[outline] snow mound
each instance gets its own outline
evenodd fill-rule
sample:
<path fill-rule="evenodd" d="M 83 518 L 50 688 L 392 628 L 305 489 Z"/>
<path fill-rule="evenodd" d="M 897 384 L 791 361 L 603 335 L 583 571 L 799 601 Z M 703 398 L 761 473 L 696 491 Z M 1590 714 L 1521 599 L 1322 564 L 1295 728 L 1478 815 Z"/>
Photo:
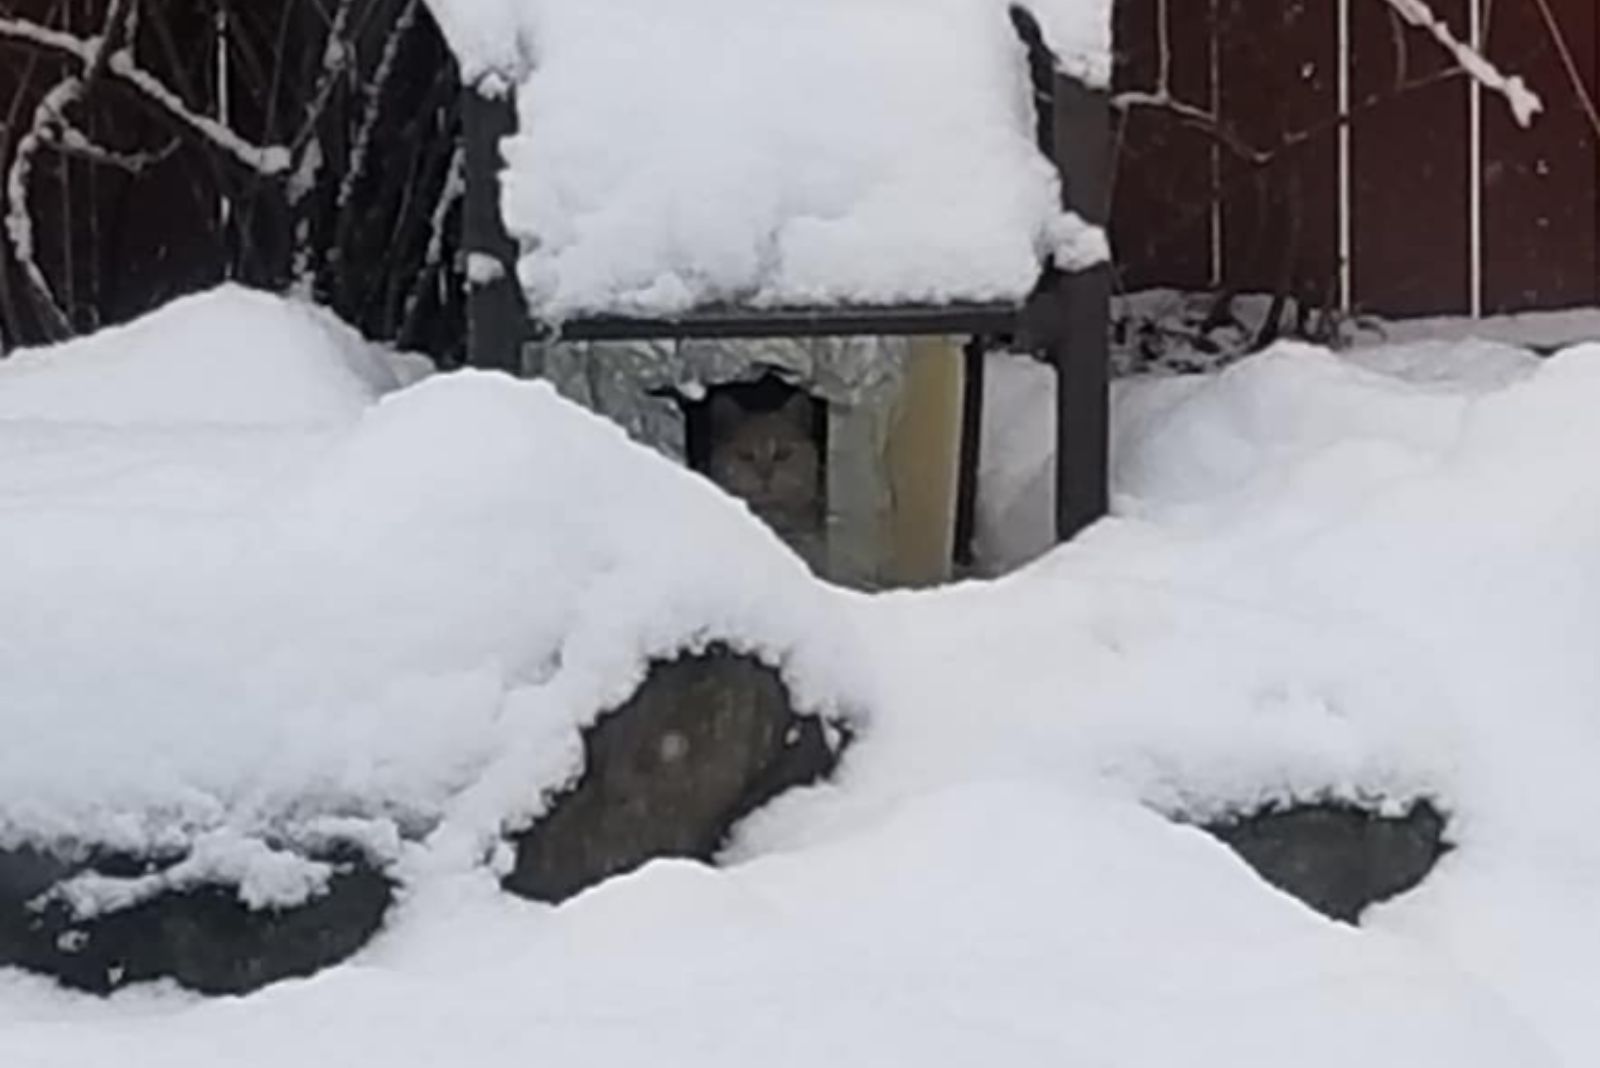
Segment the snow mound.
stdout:
<path fill-rule="evenodd" d="M 493 1064 L 530 1048 L 554 1063 L 734 1066 L 1031 1065 L 1080 1064 L 1127 1068 L 1177 1063 L 1279 1068 L 1290 1050 L 1301 1068 L 1552 1068 L 1559 1063 L 1490 988 L 1416 952 L 1398 938 L 1350 933 L 1268 892 L 1214 843 L 1132 808 L 1092 802 L 1048 786 L 962 788 L 931 796 L 820 848 L 715 872 L 680 862 L 658 863 L 548 912 L 508 902 L 487 886 L 456 887 L 414 902 L 410 918 L 357 965 L 241 1001 L 196 1004 L 125 996 L 108 1005 L 62 1004 L 37 988 L 0 979 L 0 1047 L 33 1068 L 60 1068 L 110 1061 L 133 1044 L 167 1068 L 202 1068 L 226 1049 L 231 1063 L 254 1068 L 286 1063 Z"/>
<path fill-rule="evenodd" d="M 219 834 L 303 841 L 328 817 L 417 837 L 449 826 L 463 844 L 526 812 L 579 767 L 578 726 L 630 694 L 648 657 L 720 639 L 784 667 L 798 696 L 815 707 L 831 700 L 851 656 L 827 637 L 825 596 L 797 560 L 733 501 L 542 387 L 478 373 L 435 377 L 377 398 L 380 366 L 319 317 L 276 299 L 227 291 L 187 301 L 136 325 L 0 367 L 0 408 L 27 416 L 0 418 L 0 712 L 0 844 L 52 836 L 136 849 Z"/>
<path fill-rule="evenodd" d="M 258 426 L 347 420 L 400 383 L 384 354 L 326 311 L 232 285 L 175 301 L 141 320 L 53 348 L 17 351 L 0 364 L 0 420 L 110 425 L 206 423 Z"/>
<path fill-rule="evenodd" d="M 871 598 L 825 588 L 728 499 L 540 387 L 481 374 L 436 376 L 381 398 L 342 422 L 277 426 L 0 424 L 0 804 L 7 830 L 134 838 L 173 826 L 204 845 L 175 881 L 225 869 L 265 898 L 314 892 L 317 871 L 260 867 L 263 837 L 390 833 L 406 887 L 386 932 L 348 966 L 238 1002 L 202 1004 L 159 990 L 91 1004 L 0 974 L 0 1058 L 34 1068 L 109 1062 L 134 1047 L 164 1066 L 375 1061 L 402 1066 L 493 1060 L 525 1048 L 555 1060 L 705 1064 L 1216 1064 L 1321 1068 L 1589 1068 L 1600 1052 L 1590 973 L 1599 954 L 1600 664 L 1592 646 L 1600 627 L 1600 346 L 1537 362 L 1491 350 L 1369 352 L 1353 358 L 1287 345 L 1215 375 L 1123 384 L 1116 401 L 1116 516 L 1004 580 Z M 782 798 L 743 826 L 721 869 L 659 862 L 552 909 L 506 900 L 485 857 L 494 829 L 575 768 L 579 723 L 632 688 L 649 653 L 719 638 L 779 661 L 803 706 L 871 709 L 835 783 Z M 1418 889 L 1339 928 L 1266 886 L 1218 843 L 1169 821 L 1323 797 L 1396 803 L 1436 798 L 1454 848 Z M 985 464 L 1022 486 L 1048 458 L 1030 439 L 1052 407 L 1037 367 L 1005 360 L 989 396 L 1015 432 Z M 89 913 L 148 888 L 89 881 L 67 891 Z"/>
<path fill-rule="evenodd" d="M 535 58 L 519 89 L 520 132 L 506 142 L 504 217 L 525 251 L 518 272 L 536 316 L 555 320 L 598 312 L 667 317 L 706 304 L 792 305 L 1021 300 L 1034 288 L 1045 255 L 1062 251 L 1074 269 L 1105 259 L 1105 235 L 1061 212 L 1057 172 L 1038 150 L 1025 53 L 1003 3 L 991 0 L 689 0 L 523 0 L 520 25 Z M 1109 5 L 1055 0 L 1047 24 L 1084 67 L 1109 64 Z"/>

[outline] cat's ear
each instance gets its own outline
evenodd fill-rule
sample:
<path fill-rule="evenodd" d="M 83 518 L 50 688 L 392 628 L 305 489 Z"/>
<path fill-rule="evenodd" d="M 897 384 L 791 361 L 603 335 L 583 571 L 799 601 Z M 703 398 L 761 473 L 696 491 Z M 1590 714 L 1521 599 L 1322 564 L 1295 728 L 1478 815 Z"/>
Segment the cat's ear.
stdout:
<path fill-rule="evenodd" d="M 813 409 L 811 397 L 802 390 L 795 390 L 780 408 L 781 415 L 788 421 L 810 432 Z"/>
<path fill-rule="evenodd" d="M 734 428 L 743 420 L 744 411 L 737 401 L 727 393 L 718 391 L 712 394 L 709 401 L 709 411 L 712 429 L 719 437 L 725 436 L 726 432 Z"/>

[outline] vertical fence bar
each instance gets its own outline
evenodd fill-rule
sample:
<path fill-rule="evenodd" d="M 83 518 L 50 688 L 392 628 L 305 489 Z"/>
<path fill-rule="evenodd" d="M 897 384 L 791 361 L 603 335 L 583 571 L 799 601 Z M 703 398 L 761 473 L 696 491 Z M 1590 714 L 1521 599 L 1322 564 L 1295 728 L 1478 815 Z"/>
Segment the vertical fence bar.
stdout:
<path fill-rule="evenodd" d="M 1337 84 L 1338 132 L 1338 249 L 1339 308 L 1343 313 L 1350 314 L 1353 309 L 1353 175 L 1351 113 L 1352 55 L 1350 0 L 1338 0 Z"/>
<path fill-rule="evenodd" d="M 1226 278 L 1226 242 L 1223 197 L 1222 145 L 1213 138 L 1209 146 L 1210 184 L 1210 282 L 1213 287 L 1222 287 Z M 1207 35 L 1209 74 L 1209 95 L 1208 104 L 1211 115 L 1220 121 L 1222 113 L 1223 90 L 1222 86 L 1223 70 L 1221 40 L 1220 0 L 1210 0 L 1209 30 Z"/>
<path fill-rule="evenodd" d="M 1469 82 L 1469 159 L 1467 168 L 1469 216 L 1469 284 L 1470 314 L 1476 320 L 1484 314 L 1484 161 L 1483 85 L 1473 77 Z M 1468 0 L 1468 33 L 1471 47 L 1482 55 L 1486 39 L 1484 20 L 1483 0 Z"/>

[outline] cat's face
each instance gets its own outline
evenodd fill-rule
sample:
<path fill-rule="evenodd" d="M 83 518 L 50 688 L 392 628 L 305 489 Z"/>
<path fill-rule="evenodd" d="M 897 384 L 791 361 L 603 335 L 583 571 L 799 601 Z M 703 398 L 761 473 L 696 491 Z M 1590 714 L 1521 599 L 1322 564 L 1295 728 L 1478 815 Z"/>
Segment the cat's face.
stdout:
<path fill-rule="evenodd" d="M 729 492 L 749 503 L 758 512 L 782 512 L 796 515 L 818 508 L 820 491 L 820 455 L 811 431 L 810 405 L 801 395 L 778 410 L 769 412 L 746 412 L 729 398 L 718 397 L 713 400 L 714 439 L 708 463 L 710 477 Z"/>

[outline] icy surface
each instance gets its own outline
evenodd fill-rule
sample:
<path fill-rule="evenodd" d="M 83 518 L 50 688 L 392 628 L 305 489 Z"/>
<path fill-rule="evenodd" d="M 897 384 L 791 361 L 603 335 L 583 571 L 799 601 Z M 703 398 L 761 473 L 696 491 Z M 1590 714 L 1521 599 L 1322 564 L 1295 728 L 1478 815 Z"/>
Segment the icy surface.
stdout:
<path fill-rule="evenodd" d="M 520 24 L 536 58 L 519 89 L 520 132 L 506 143 L 505 219 L 525 250 L 518 272 L 536 314 L 553 319 L 606 311 L 659 317 L 704 304 L 811 305 L 1017 300 L 1032 290 L 1045 257 L 1059 252 L 1074 270 L 1106 259 L 1105 234 L 1062 212 L 1055 168 L 1038 152 L 1025 53 L 1002 2 L 991 0 L 683 0 L 524 0 Z M 1084 65 L 1110 34 L 1107 4 L 1051 3 L 1049 24 Z"/>
<path fill-rule="evenodd" d="M 1219 374 L 1126 383 L 1116 401 L 1117 517 L 1006 579 L 925 593 L 865 597 L 822 588 L 731 502 L 539 388 L 485 375 L 430 377 L 343 420 L 297 425 L 0 423 L 0 807 L 11 820 L 116 833 L 182 816 L 221 845 L 196 863 L 238 867 L 252 830 L 310 796 L 375 834 L 380 809 L 432 830 L 396 852 L 406 892 L 384 935 L 349 965 L 236 1002 L 204 1003 L 160 989 L 95 1002 L 0 972 L 0 1060 L 35 1068 L 141 1060 L 168 1068 L 302 1064 L 470 1065 L 535 1055 L 552 1063 L 750 1065 L 1228 1064 L 1231 1068 L 1589 1068 L 1600 1055 L 1590 976 L 1600 955 L 1600 720 L 1600 475 L 1600 347 L 1576 348 L 1540 362 L 1506 350 L 1374 349 L 1354 359 L 1287 345 Z M 871 709 L 838 783 L 784 798 L 744 825 L 721 870 L 660 862 L 553 909 L 506 899 L 484 864 L 483 833 L 573 766 L 574 724 L 636 682 L 641 655 L 689 633 L 734 635 L 779 656 L 807 701 Z M 1456 847 L 1422 888 L 1343 929 L 1265 886 L 1215 841 L 1163 819 L 1326 796 L 1439 800 Z M 1028 435 L 1049 408 L 1048 377 L 1017 361 L 991 379 L 1015 431 L 985 462 L 1019 492 L 1042 459 Z M 287 378 L 346 373 L 330 349 Z"/>

